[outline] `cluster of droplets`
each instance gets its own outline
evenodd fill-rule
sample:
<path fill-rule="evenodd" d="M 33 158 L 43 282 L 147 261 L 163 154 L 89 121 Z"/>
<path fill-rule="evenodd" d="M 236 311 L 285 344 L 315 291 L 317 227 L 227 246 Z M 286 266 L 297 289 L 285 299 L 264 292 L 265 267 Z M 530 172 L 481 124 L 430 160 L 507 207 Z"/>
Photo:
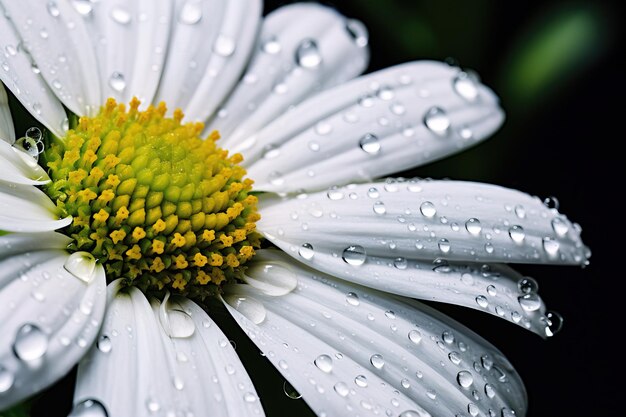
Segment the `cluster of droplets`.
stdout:
<path fill-rule="evenodd" d="M 43 139 L 43 135 L 40 129 L 36 127 L 31 127 L 25 132 L 25 136 L 21 138 L 17 139 L 13 146 L 18 149 L 22 151 L 31 157 L 36 161 L 38 160 L 39 156 L 44 150 L 45 147 Z"/>

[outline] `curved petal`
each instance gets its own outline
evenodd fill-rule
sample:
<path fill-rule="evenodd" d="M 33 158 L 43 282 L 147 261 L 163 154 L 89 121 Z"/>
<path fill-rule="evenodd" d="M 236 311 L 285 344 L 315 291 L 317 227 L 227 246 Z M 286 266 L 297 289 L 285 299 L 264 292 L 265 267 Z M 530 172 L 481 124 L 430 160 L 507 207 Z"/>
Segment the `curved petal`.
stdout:
<path fill-rule="evenodd" d="M 15 232 L 39 232 L 56 230 L 69 225 L 72 220 L 71 216 L 60 220 L 56 212 L 56 208 L 54 204 L 47 195 L 33 186 L 16 184 L 10 184 L 0 181 L 0 230 Z"/>
<path fill-rule="evenodd" d="M 4 141 L 0 141 L 0 166 L 2 167 L 0 171 L 0 180 L 17 184 L 34 185 L 42 185 L 51 181 L 45 170 L 39 165 L 35 159 Z"/>
<path fill-rule="evenodd" d="M 145 0 L 125 1 L 119 0 L 98 2 L 82 1 L 79 8 L 93 43 L 98 60 L 102 93 L 102 97 L 112 97 L 120 102 L 128 103 L 133 96 L 138 97 L 144 105 L 150 104 L 155 94 L 163 69 L 172 18 L 172 2 L 168 0 Z"/>
<path fill-rule="evenodd" d="M 0 78 L 6 86 L 32 115 L 57 136 L 61 137 L 67 129 L 68 119 L 62 106 L 41 76 L 41 71 L 24 46 L 10 18 L 0 7 L 0 49 L 7 51 L 6 59 L 1 62 Z M 0 2 L 0 6 L 5 3 Z"/>
<path fill-rule="evenodd" d="M 523 415 L 526 407 L 526 395 L 521 380 L 505 357 L 487 342 L 460 324 L 421 304 L 350 284 L 293 263 L 282 265 L 294 274 L 299 282 L 297 289 L 283 297 L 271 297 L 247 285 L 241 285 L 232 290 L 238 294 L 240 304 L 249 303 L 252 298 L 264 307 L 265 319 L 260 323 L 245 309 L 227 306 L 240 325 L 267 357 L 302 395 L 304 399 L 318 415 L 375 415 L 426 416 L 478 414 L 485 415 L 511 410 Z"/>
<path fill-rule="evenodd" d="M 3 336 L 0 342 L 0 372 L 2 376 L 0 387 L 0 411 L 45 388 L 66 374 L 86 352 L 96 336 L 105 311 L 105 276 L 103 266 L 95 264 L 93 256 L 85 262 L 81 252 L 70 255 L 64 251 L 47 249 L 11 255 L 0 261 L 0 332 Z M 15 240 L 37 247 L 42 236 L 22 236 Z"/>
<path fill-rule="evenodd" d="M 439 62 L 422 61 L 400 65 L 370 74 L 316 95 L 282 116 L 232 150 L 243 152 L 249 175 L 256 180 L 255 190 L 286 192 L 298 190 L 318 190 L 325 187 L 354 181 L 361 182 L 418 166 L 444 157 L 473 145 L 493 133 L 503 121 L 503 113 L 493 92 L 459 69 Z"/>
<path fill-rule="evenodd" d="M 156 100 L 165 100 L 171 108 L 180 107 L 184 110 L 187 120 L 204 121 L 211 117 L 217 108 L 232 89 L 240 77 L 248 60 L 256 38 L 262 6 L 260 0 L 241 0 L 232 2 L 211 2 L 179 1 L 176 12 L 177 22 L 173 28 L 173 35 L 162 79 Z M 180 42 L 186 42 L 190 47 L 180 48 Z M 207 35 L 207 25 L 211 28 Z"/>
<path fill-rule="evenodd" d="M 37 0 L 25 0 L 20 2 L 2 1 L 8 17 L 13 23 L 22 41 L 33 58 L 41 74 L 57 97 L 74 113 L 80 115 L 90 115 L 98 110 L 102 103 L 97 62 L 88 31 L 84 23 L 83 9 L 76 3 L 76 10 L 69 2 L 62 0 L 41 1 Z"/>
<path fill-rule="evenodd" d="M 72 239 L 59 233 L 53 232 L 46 232 L 42 233 L 16 233 L 0 236 L 0 261 L 13 255 L 20 254 L 31 251 L 39 251 L 45 249 L 65 249 L 71 243 Z"/>
<path fill-rule="evenodd" d="M 251 381 L 229 342 L 213 322 L 198 306 L 187 300 L 166 300 L 162 307 L 156 299 L 151 304 L 137 288 L 121 289 L 116 282 L 109 287 L 110 306 L 97 343 L 79 366 L 78 379 L 74 399 L 75 409 L 104 409 L 111 416 L 150 416 L 161 411 L 165 415 L 208 415 L 243 416 L 264 415 Z"/>
<path fill-rule="evenodd" d="M 357 76 L 366 68 L 368 60 L 367 33 L 363 25 L 355 20 L 349 20 L 332 9 L 313 3 L 299 3 L 279 8 L 264 19 L 255 53 L 244 77 L 211 124 L 209 130 L 217 129 L 224 138 L 220 145 L 226 148 L 235 147 L 240 142 L 261 129 L 289 109 L 317 91 L 342 83 Z"/>
<path fill-rule="evenodd" d="M 9 106 L 8 105 L 8 99 L 4 87 L 2 83 L 0 83 L 0 140 L 4 141 L 12 145 L 15 141 L 15 134 L 14 127 Z"/>

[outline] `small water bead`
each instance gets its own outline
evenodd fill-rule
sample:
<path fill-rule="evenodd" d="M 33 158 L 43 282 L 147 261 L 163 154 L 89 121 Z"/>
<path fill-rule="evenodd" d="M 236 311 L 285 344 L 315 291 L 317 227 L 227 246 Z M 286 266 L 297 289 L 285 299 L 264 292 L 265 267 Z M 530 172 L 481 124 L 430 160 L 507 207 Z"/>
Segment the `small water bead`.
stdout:
<path fill-rule="evenodd" d="M 478 305 L 483 308 L 487 308 L 488 306 L 488 301 L 486 297 L 482 295 L 480 295 L 476 297 L 475 300 Z"/>
<path fill-rule="evenodd" d="M 97 347 L 100 352 L 105 353 L 109 353 L 112 349 L 112 343 L 110 339 L 107 335 L 102 335 L 98 340 L 96 344 Z"/>
<path fill-rule="evenodd" d="M 424 201 L 420 206 L 420 211 L 423 216 L 428 218 L 432 218 L 436 215 L 437 211 L 433 203 L 429 201 Z"/>
<path fill-rule="evenodd" d="M 56 18 L 57 17 L 60 15 L 60 10 L 59 10 L 56 2 L 54 1 L 49 1 L 47 4 L 47 8 L 48 12 L 51 16 Z"/>
<path fill-rule="evenodd" d="M 450 244 L 448 239 L 443 238 L 439 240 L 438 246 L 440 251 L 445 254 L 449 253 L 451 248 Z"/>
<path fill-rule="evenodd" d="M 376 214 L 381 215 L 385 214 L 386 213 L 386 209 L 385 204 L 381 201 L 376 201 L 373 206 L 373 210 Z"/>
<path fill-rule="evenodd" d="M 332 359 L 329 355 L 323 354 L 317 357 L 314 361 L 315 366 L 322 371 L 326 373 L 330 373 L 331 372 L 333 367 L 333 363 Z"/>
<path fill-rule="evenodd" d="M 213 45 L 213 51 L 218 55 L 223 57 L 227 57 L 232 56 L 236 48 L 236 44 L 234 40 L 230 37 L 223 34 L 219 34 Z"/>
<path fill-rule="evenodd" d="M 457 381 L 460 386 L 464 388 L 467 388 L 471 386 L 473 382 L 473 378 L 472 374 L 468 371 L 460 371 L 457 375 Z"/>
<path fill-rule="evenodd" d="M 109 86 L 114 90 L 117 92 L 121 92 L 125 90 L 126 86 L 126 82 L 124 76 L 119 72 L 113 72 L 110 77 L 109 80 Z"/>
<path fill-rule="evenodd" d="M 334 385 L 334 389 L 337 394 L 342 397 L 346 397 L 348 396 L 350 391 L 346 383 L 343 382 L 339 382 Z"/>
<path fill-rule="evenodd" d="M 15 379 L 13 373 L 8 370 L 1 365 L 0 366 L 0 395 L 1 395 L 7 392 L 13 386 L 14 380 Z"/>
<path fill-rule="evenodd" d="M 89 15 L 92 11 L 93 9 L 92 0 L 73 0 L 72 3 L 74 7 L 74 8 L 80 15 L 85 16 Z"/>
<path fill-rule="evenodd" d="M 369 37 L 367 29 L 365 25 L 361 21 L 354 19 L 350 19 L 346 21 L 346 29 L 348 33 L 354 41 L 358 47 L 362 48 L 368 45 L 368 41 Z"/>
<path fill-rule="evenodd" d="M 182 7 L 178 17 L 178 21 L 183 24 L 190 25 L 194 25 L 198 23 L 202 18 L 202 12 L 201 3 L 193 0 L 188 0 Z"/>
<path fill-rule="evenodd" d="M 278 39 L 274 36 L 267 38 L 262 44 L 261 48 L 265 53 L 273 55 L 279 53 L 282 49 L 281 45 L 278 41 Z"/>
<path fill-rule="evenodd" d="M 473 403 L 469 403 L 468 406 L 468 411 L 471 416 L 474 417 L 478 416 L 478 415 L 480 411 L 478 407 Z"/>
<path fill-rule="evenodd" d="M 460 353 L 456 352 L 457 351 L 453 351 L 448 354 L 449 361 L 450 360 L 453 364 L 458 365 L 461 363 L 461 357 Z"/>
<path fill-rule="evenodd" d="M 422 338 L 422 333 L 417 330 L 412 330 L 408 332 L 408 337 L 411 342 L 416 345 L 420 343 Z"/>
<path fill-rule="evenodd" d="M 486 253 L 491 254 L 493 253 L 495 249 L 492 243 L 489 242 L 485 244 L 484 247 Z"/>
<path fill-rule="evenodd" d="M 383 100 L 388 101 L 394 98 L 395 94 L 391 86 L 383 86 L 378 89 L 376 94 L 379 99 Z"/>
<path fill-rule="evenodd" d="M 41 358 L 46 352 L 48 348 L 48 337 L 39 327 L 33 324 L 23 324 L 17 332 L 13 344 L 13 351 L 18 358 L 23 361 L 32 361 Z"/>
<path fill-rule="evenodd" d="M 360 266 L 364 264 L 366 260 L 367 256 L 366 251 L 364 247 L 359 245 L 352 245 L 343 250 L 342 257 L 343 260 L 350 265 L 355 266 Z"/>
<path fill-rule="evenodd" d="M 298 65 L 304 68 L 310 69 L 314 69 L 320 66 L 322 62 L 322 57 L 318 49 L 317 43 L 311 39 L 306 39 L 301 42 L 296 51 L 296 61 Z"/>
<path fill-rule="evenodd" d="M 120 6 L 116 6 L 110 11 L 110 16 L 115 22 L 119 24 L 126 25 L 130 23 L 132 19 L 132 16 L 128 10 Z"/>
<path fill-rule="evenodd" d="M 343 199 L 344 198 L 344 194 L 338 187 L 334 186 L 327 191 L 327 196 L 330 200 L 334 200 L 334 201 Z"/>
<path fill-rule="evenodd" d="M 511 239 L 512 240 L 517 244 L 522 244 L 524 241 L 525 237 L 525 233 L 523 227 L 518 225 L 514 225 L 509 228 L 508 232 Z"/>
<path fill-rule="evenodd" d="M 405 270 L 408 266 L 408 262 L 406 258 L 402 257 L 399 257 L 395 258 L 393 263 L 395 268 L 402 270 Z"/>
<path fill-rule="evenodd" d="M 563 237 L 568 233 L 569 229 L 569 227 L 564 219 L 560 217 L 556 217 L 551 221 L 551 225 L 554 231 L 558 237 Z"/>
<path fill-rule="evenodd" d="M 407 379 L 405 378 L 401 380 L 401 386 L 405 389 L 409 389 L 411 386 L 410 381 Z"/>
<path fill-rule="evenodd" d="M 484 391 L 487 397 L 490 398 L 494 398 L 496 394 L 495 388 L 491 385 L 489 384 L 485 384 L 484 389 Z"/>
<path fill-rule="evenodd" d="M 302 396 L 289 382 L 285 380 L 283 384 L 283 391 L 288 398 L 293 399 L 300 399 Z"/>
<path fill-rule="evenodd" d="M 149 397 L 146 401 L 146 407 L 150 413 L 155 413 L 159 411 L 160 409 L 160 404 L 153 397 Z"/>
<path fill-rule="evenodd" d="M 517 298 L 520 305 L 524 311 L 531 312 L 539 310 L 542 304 L 541 299 L 537 294 L 533 293 L 528 293 L 524 295 Z"/>
<path fill-rule="evenodd" d="M 562 329 L 563 323 L 563 317 L 558 313 L 549 310 L 544 318 L 545 320 L 546 326 L 544 330 L 547 337 L 552 337 Z"/>
<path fill-rule="evenodd" d="M 298 252 L 301 257 L 306 260 L 312 260 L 315 254 L 313 246 L 309 243 L 303 243 L 299 249 Z"/>
<path fill-rule="evenodd" d="M 518 281 L 518 287 L 519 291 L 523 294 L 536 293 L 538 292 L 538 285 L 537 281 L 530 277 L 524 277 Z"/>
<path fill-rule="evenodd" d="M 370 155 L 376 155 L 380 152 L 381 148 L 380 142 L 376 136 L 370 133 L 366 133 L 359 141 L 359 145 L 361 149 L 365 152 Z"/>
<path fill-rule="evenodd" d="M 549 258 L 556 258 L 557 255 L 559 251 L 560 246 L 559 242 L 552 238 L 548 237 L 544 237 L 542 240 L 542 246 Z"/>
<path fill-rule="evenodd" d="M 405 114 L 406 110 L 405 106 L 403 104 L 399 103 L 393 103 L 390 107 L 390 111 L 394 114 L 399 116 Z"/>
<path fill-rule="evenodd" d="M 86 399 L 75 405 L 68 417 L 109 417 L 108 413 L 105 407 L 102 403 L 95 399 Z"/>
<path fill-rule="evenodd" d="M 442 333 L 442 339 L 445 343 L 450 344 L 452 344 L 453 343 L 455 339 L 453 333 L 447 330 Z"/>
<path fill-rule="evenodd" d="M 370 95 L 367 95 L 363 96 L 358 99 L 358 103 L 361 107 L 368 108 L 372 107 L 374 104 L 374 98 Z"/>
<path fill-rule="evenodd" d="M 480 221 L 476 218 L 470 218 L 470 219 L 466 221 L 465 226 L 466 230 L 473 236 L 479 236 L 482 230 L 482 227 Z"/>
<path fill-rule="evenodd" d="M 462 126 L 458 131 L 459 136 L 463 139 L 468 140 L 472 138 L 474 134 L 473 135 L 473 131 L 468 127 L 466 126 Z"/>
<path fill-rule="evenodd" d="M 331 124 L 326 122 L 318 122 L 315 127 L 315 131 L 318 135 L 323 136 L 327 135 L 332 132 L 333 128 Z"/>
<path fill-rule="evenodd" d="M 266 159 L 273 159 L 279 156 L 281 152 L 279 147 L 275 145 L 269 145 L 264 148 L 263 158 Z"/>
<path fill-rule="evenodd" d="M 346 302 L 351 305 L 353 306 L 357 306 L 361 303 L 357 294 L 353 292 L 349 292 L 346 296 Z"/>
<path fill-rule="evenodd" d="M 438 107 L 431 107 L 426 113 L 424 117 L 423 121 L 425 125 L 429 130 L 438 135 L 441 136 L 445 135 L 448 130 L 450 126 L 450 120 L 444 110 Z"/>
<path fill-rule="evenodd" d="M 385 364 L 383 357 L 379 354 L 375 354 L 370 357 L 370 362 L 375 368 L 379 370 L 383 368 Z"/>
<path fill-rule="evenodd" d="M 360 387 L 363 388 L 364 388 L 368 386 L 367 378 L 363 375 L 357 375 L 354 380 L 355 384 Z"/>
<path fill-rule="evenodd" d="M 497 291 L 495 286 L 493 285 L 488 285 L 486 288 L 488 295 L 492 296 L 492 297 L 497 295 Z"/>
<path fill-rule="evenodd" d="M 548 208 L 554 210 L 558 210 L 559 208 L 559 201 L 556 197 L 552 196 L 551 196 L 549 197 L 548 197 L 543 200 L 543 204 Z"/>
<path fill-rule="evenodd" d="M 378 188 L 372 187 L 370 189 L 369 187 L 367 194 L 369 198 L 373 198 L 374 199 L 379 197 L 380 195 L 380 194 L 377 189 Z"/>
<path fill-rule="evenodd" d="M 478 96 L 478 89 L 476 84 L 474 80 L 467 72 L 461 72 L 457 74 L 453 80 L 453 86 L 456 93 L 460 96 L 466 100 L 471 102 L 475 101 Z"/>
<path fill-rule="evenodd" d="M 505 407 L 501 409 L 501 417 L 516 417 L 516 412 L 515 414 L 514 410 Z"/>

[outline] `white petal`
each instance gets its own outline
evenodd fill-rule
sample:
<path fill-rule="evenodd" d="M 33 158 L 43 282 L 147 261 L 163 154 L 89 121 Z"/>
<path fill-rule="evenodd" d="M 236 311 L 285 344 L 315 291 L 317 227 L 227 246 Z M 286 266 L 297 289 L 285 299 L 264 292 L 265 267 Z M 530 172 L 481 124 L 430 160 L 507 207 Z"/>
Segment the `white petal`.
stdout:
<path fill-rule="evenodd" d="M 152 307 L 143 294 L 135 288 L 121 290 L 115 282 L 109 287 L 110 305 L 97 344 L 80 364 L 74 400 L 75 407 L 103 407 L 110 416 L 149 416 L 155 413 L 181 413 L 185 415 L 214 415 L 233 416 L 264 415 L 251 382 L 228 340 L 202 310 L 192 302 L 178 299 L 163 306 L 164 314 L 160 319 L 160 303 L 155 300 Z"/>
<path fill-rule="evenodd" d="M 290 294 L 280 297 L 267 296 L 244 284 L 239 289 L 242 297 L 253 296 L 266 308 L 266 319 L 258 325 L 228 305 L 229 310 L 255 343 L 318 415 L 386 415 L 417 416 L 464 415 L 475 408 L 485 416 L 490 408 L 498 413 L 505 407 L 523 415 L 526 407 L 525 391 L 519 377 L 504 356 L 487 342 L 469 330 L 424 305 L 347 283 L 307 268 L 291 264 L 291 268 L 299 282 L 298 288 Z"/>
<path fill-rule="evenodd" d="M 204 121 L 208 119 L 235 85 L 248 61 L 257 33 L 262 4 L 259 0 L 241 0 L 230 2 L 211 2 L 179 1 L 175 13 L 177 21 L 173 27 L 173 33 L 164 72 L 157 96 L 156 101 L 165 101 L 171 109 L 181 107 L 184 111 L 188 120 L 197 121 Z"/>
<path fill-rule="evenodd" d="M 10 144 L 15 143 L 15 136 L 14 127 L 9 106 L 8 105 L 8 99 L 2 83 L 0 83 L 0 140 L 6 141 Z"/>
<path fill-rule="evenodd" d="M 0 141 L 0 180 L 13 183 L 20 184 L 41 185 L 50 182 L 50 179 L 46 172 L 37 162 L 34 158 L 4 141 Z"/>
<path fill-rule="evenodd" d="M 74 113 L 80 115 L 89 115 L 98 110 L 102 103 L 96 56 L 90 38 L 89 33 L 83 21 L 84 17 L 67 1 L 53 1 L 25 0 L 21 2 L 4 1 L 3 4 L 7 14 L 20 36 L 23 45 L 27 45 L 29 53 L 34 59 L 42 75 L 56 96 Z"/>
<path fill-rule="evenodd" d="M 103 97 L 112 97 L 120 102 L 127 103 L 134 95 L 145 104 L 151 104 L 161 76 L 167 48 L 173 9 L 171 0 L 138 0 L 136 1 L 116 1 L 84 2 L 85 23 L 87 27 L 96 51 L 100 70 L 100 80 Z"/>
<path fill-rule="evenodd" d="M 44 250 L 13 255 L 0 261 L 0 334 L 4 335 L 0 341 L 0 372 L 2 376 L 0 387 L 0 409 L 4 409 L 45 388 L 66 374 L 87 351 L 97 334 L 105 309 L 105 274 L 102 266 L 93 264 L 95 268 L 91 274 L 73 275 L 68 269 L 74 258 L 62 250 Z M 32 236 L 30 244 L 38 245 Z M 22 243 L 28 239 L 21 237 Z"/>
<path fill-rule="evenodd" d="M 367 33 L 361 22 L 347 19 L 332 9 L 313 3 L 299 3 L 283 7 L 271 13 L 264 19 L 255 53 L 244 77 L 211 124 L 209 130 L 217 129 L 224 138 L 220 146 L 231 149 L 285 112 L 290 107 L 302 101 L 317 91 L 342 83 L 358 75 L 366 68 L 368 60 Z"/>
<path fill-rule="evenodd" d="M 33 59 L 23 46 L 22 41 L 16 31 L 13 22 L 5 13 L 0 13 L 0 47 L 3 51 L 7 51 L 6 58 L 1 64 L 0 78 L 27 110 L 57 136 L 61 137 L 67 129 L 67 117 L 62 106 L 41 76 L 39 67 L 35 65 Z"/>
<path fill-rule="evenodd" d="M 72 239 L 59 233 L 53 232 L 45 232 L 43 233 L 16 233 L 0 236 L 0 260 L 4 259 L 16 254 L 24 253 L 30 251 L 36 251 L 46 249 L 65 249 L 71 243 Z"/>
<path fill-rule="evenodd" d="M 70 224 L 72 220 L 71 216 L 60 220 L 55 205 L 46 194 L 33 186 L 28 185 L 10 184 L 0 181 L 0 230 L 15 232 L 31 232 L 50 231 L 62 228 Z"/>
<path fill-rule="evenodd" d="M 442 63 L 424 61 L 405 64 L 370 74 L 316 95 L 280 117 L 257 134 L 243 141 L 242 146 L 231 150 L 243 152 L 249 175 L 256 180 L 255 189 L 269 191 L 318 190 L 325 187 L 356 181 L 361 182 L 411 168 L 452 154 L 477 143 L 495 131 L 503 120 L 503 113 L 493 92 L 456 68 Z M 462 80 L 464 88 L 460 89 L 456 80 Z"/>

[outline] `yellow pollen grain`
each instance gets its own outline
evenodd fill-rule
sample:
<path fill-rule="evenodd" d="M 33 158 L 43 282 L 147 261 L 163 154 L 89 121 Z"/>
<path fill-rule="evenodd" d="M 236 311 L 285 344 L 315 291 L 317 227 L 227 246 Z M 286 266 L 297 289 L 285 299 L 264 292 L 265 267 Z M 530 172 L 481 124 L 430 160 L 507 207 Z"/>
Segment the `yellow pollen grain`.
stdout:
<path fill-rule="evenodd" d="M 155 240 L 152 241 L 152 245 L 151 247 L 153 252 L 158 254 L 162 254 L 164 252 L 164 248 L 165 246 L 164 242 L 155 239 Z"/>
<path fill-rule="evenodd" d="M 184 255 L 180 254 L 180 255 L 174 257 L 174 259 L 175 265 L 177 269 L 183 269 L 187 268 L 188 264 L 187 260 L 186 260 Z"/>
<path fill-rule="evenodd" d="M 229 247 L 233 245 L 234 239 L 230 236 L 225 235 L 227 234 L 222 234 L 219 238 L 222 243 L 224 247 Z"/>
<path fill-rule="evenodd" d="M 119 186 L 120 180 L 118 176 L 114 174 L 110 174 L 107 179 L 105 183 L 107 187 L 113 188 L 117 187 L 118 184 Z"/>
<path fill-rule="evenodd" d="M 143 228 L 139 227 L 135 227 L 135 228 L 132 233 L 132 238 L 136 241 L 138 241 L 142 239 L 146 236 L 146 233 Z"/>
<path fill-rule="evenodd" d="M 208 261 L 208 258 L 200 253 L 196 253 L 194 256 L 193 260 L 195 265 L 199 267 L 201 267 L 205 266 Z"/>
<path fill-rule="evenodd" d="M 141 249 L 136 243 L 132 248 L 125 252 L 125 255 L 132 259 L 136 260 L 141 259 L 142 255 L 141 254 Z"/>
<path fill-rule="evenodd" d="M 109 217 L 109 213 L 104 210 L 105 209 L 100 209 L 100 211 L 93 215 L 94 220 L 98 221 L 99 222 L 105 222 Z"/>
<path fill-rule="evenodd" d="M 165 230 L 166 226 L 166 224 L 162 219 L 158 219 L 152 227 L 155 232 L 158 233 L 159 233 Z"/>
<path fill-rule="evenodd" d="M 182 274 L 178 273 L 180 274 L 175 274 L 175 277 L 172 287 L 176 289 L 183 290 L 185 287 L 187 283 L 184 279 Z"/>
<path fill-rule="evenodd" d="M 226 262 L 228 266 L 233 267 L 238 267 L 240 263 L 235 254 L 234 254 L 231 253 L 226 256 Z"/>
<path fill-rule="evenodd" d="M 159 273 L 165 269 L 165 265 L 160 257 L 155 257 L 157 258 L 154 258 L 150 267 L 151 271 Z"/>
<path fill-rule="evenodd" d="M 179 233 L 175 233 L 173 238 L 171 241 L 171 243 L 177 247 L 182 247 L 185 245 L 186 241 L 184 237 Z"/>
<path fill-rule="evenodd" d="M 211 280 L 211 276 L 210 275 L 205 273 L 203 270 L 199 270 L 195 278 L 196 282 L 200 284 L 200 285 L 204 285 L 208 284 Z"/>
<path fill-rule="evenodd" d="M 121 241 L 126 237 L 126 232 L 123 230 L 113 230 L 115 231 L 111 232 L 109 236 L 110 236 L 114 244 L 116 244 Z"/>
<path fill-rule="evenodd" d="M 213 253 L 212 255 L 211 253 L 209 264 L 212 266 L 221 266 L 223 263 L 223 257 L 219 254 Z"/>

